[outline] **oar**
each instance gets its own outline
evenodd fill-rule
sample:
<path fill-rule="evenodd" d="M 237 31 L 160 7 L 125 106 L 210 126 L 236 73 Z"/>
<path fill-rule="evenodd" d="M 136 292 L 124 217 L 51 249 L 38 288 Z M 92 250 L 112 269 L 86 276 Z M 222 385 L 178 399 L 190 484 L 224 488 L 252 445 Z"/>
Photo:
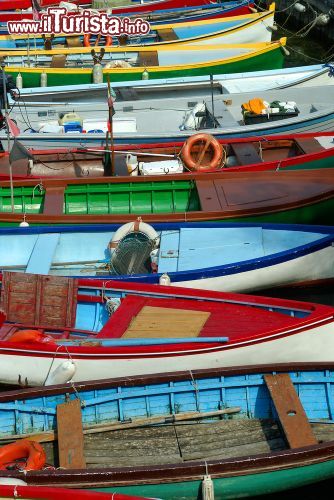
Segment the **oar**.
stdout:
<path fill-rule="evenodd" d="M 223 415 L 237 413 L 241 411 L 241 407 L 232 407 L 208 412 L 185 412 L 165 417 L 163 416 L 156 416 L 138 419 L 132 422 L 108 424 L 96 424 L 89 426 L 84 426 L 83 431 L 84 434 L 91 434 L 110 431 L 133 428 L 153 425 L 156 424 L 169 424 L 190 420 L 201 419 Z M 0 442 L 9 442 L 18 439 L 26 438 L 32 440 L 40 442 L 48 442 L 57 440 L 57 433 L 54 431 L 48 431 L 35 434 L 18 434 L 4 437 L 0 437 Z"/>
<path fill-rule="evenodd" d="M 114 110 L 112 97 L 111 92 L 111 91 L 110 77 L 108 73 L 107 77 L 108 95 L 108 108 L 109 134 L 111 146 L 111 175 L 114 176 L 115 174 L 115 166 L 114 147 L 113 126 L 113 115 L 115 112 Z M 106 151 L 108 146 L 106 142 Z"/>
<path fill-rule="evenodd" d="M 57 345 L 78 346 L 83 345 L 88 348 L 91 341 L 92 347 L 112 347 L 135 346 L 146 346 L 155 345 L 172 344 L 195 343 L 225 343 L 229 341 L 229 337 L 179 337 L 171 338 L 167 337 L 147 338 L 143 338 L 111 339 L 100 339 L 96 337 L 92 339 L 85 339 L 76 341 L 69 339 L 64 339 L 56 340 Z"/>
<path fill-rule="evenodd" d="M 143 152 L 139 150 L 135 151 L 114 151 L 106 149 L 102 151 L 101 150 L 87 149 L 83 149 L 79 151 L 82 152 L 94 152 L 103 153 L 113 154 L 111 153 L 120 154 L 130 154 L 137 155 L 139 154 L 145 156 L 154 156 L 166 158 L 175 158 L 178 156 L 176 155 L 171 155 L 156 153 L 151 153 Z"/>

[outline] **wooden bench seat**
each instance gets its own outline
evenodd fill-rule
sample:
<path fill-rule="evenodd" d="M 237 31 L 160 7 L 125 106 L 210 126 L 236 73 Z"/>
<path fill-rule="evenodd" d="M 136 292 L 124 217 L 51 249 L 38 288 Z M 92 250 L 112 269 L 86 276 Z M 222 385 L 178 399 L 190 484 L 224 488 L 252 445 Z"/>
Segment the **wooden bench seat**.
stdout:
<path fill-rule="evenodd" d="M 142 51 L 144 52 L 139 52 L 138 63 L 139 67 L 146 67 L 159 66 L 159 62 L 158 55 L 157 51 Z"/>
<path fill-rule="evenodd" d="M 303 153 L 307 154 L 319 152 L 325 149 L 316 139 L 312 138 L 295 138 L 295 143 Z"/>
<path fill-rule="evenodd" d="M 230 146 L 240 165 L 247 165 L 251 164 L 262 163 L 263 161 L 256 149 L 254 145 L 250 143 L 232 143 Z"/>
<path fill-rule="evenodd" d="M 52 216 L 57 215 L 63 215 L 64 209 L 64 190 L 65 190 L 64 186 L 57 186 L 53 187 L 46 187 L 45 193 L 44 202 L 43 214 Z"/>
<path fill-rule="evenodd" d="M 57 432 L 58 444 L 59 466 L 66 469 L 82 469 L 86 468 L 86 463 L 84 453 L 84 441 L 81 408 L 81 403 L 79 399 L 77 399 L 57 405 Z"/>
<path fill-rule="evenodd" d="M 172 28 L 167 28 L 163 29 L 159 29 L 158 28 L 157 33 L 161 41 L 167 41 L 178 40 L 179 38 L 175 32 Z"/>

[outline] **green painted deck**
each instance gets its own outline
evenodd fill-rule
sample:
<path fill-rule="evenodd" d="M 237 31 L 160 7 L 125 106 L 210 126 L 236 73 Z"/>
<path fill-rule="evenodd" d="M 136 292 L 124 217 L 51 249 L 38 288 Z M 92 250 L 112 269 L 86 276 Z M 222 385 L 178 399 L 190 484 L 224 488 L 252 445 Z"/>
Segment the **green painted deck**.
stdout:
<path fill-rule="evenodd" d="M 182 180 L 169 182 L 163 181 L 136 183 L 127 182 L 121 183 L 89 184 L 69 185 L 65 191 L 63 213 L 73 215 L 98 214 L 167 213 L 188 212 L 200 210 L 200 204 L 197 190 L 193 181 Z M 37 214 L 43 212 L 45 192 L 35 187 L 14 187 L 14 199 L 15 213 Z M 0 212 L 11 213 L 11 200 L 10 189 L 6 187 L 0 187 Z"/>

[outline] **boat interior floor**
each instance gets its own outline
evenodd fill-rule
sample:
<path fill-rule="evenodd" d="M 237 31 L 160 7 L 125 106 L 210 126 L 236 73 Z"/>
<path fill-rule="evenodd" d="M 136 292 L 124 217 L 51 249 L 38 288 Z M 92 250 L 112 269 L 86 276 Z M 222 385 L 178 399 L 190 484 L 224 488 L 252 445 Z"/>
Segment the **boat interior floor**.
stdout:
<path fill-rule="evenodd" d="M 172 463 L 182 463 L 190 461 L 205 460 L 226 459 L 283 450 L 287 448 L 284 436 L 277 422 L 273 420 L 265 420 L 241 418 L 230 418 L 222 420 L 198 423 L 181 422 L 172 424 L 150 426 L 128 429 L 116 430 L 84 435 L 84 452 L 88 468 L 120 467 L 125 466 L 151 466 Z M 311 426 L 319 443 L 334 440 L 334 426 L 327 423 L 316 423 Z M 47 463 L 58 467 L 57 447 L 52 442 L 43 444 L 47 457 Z"/>

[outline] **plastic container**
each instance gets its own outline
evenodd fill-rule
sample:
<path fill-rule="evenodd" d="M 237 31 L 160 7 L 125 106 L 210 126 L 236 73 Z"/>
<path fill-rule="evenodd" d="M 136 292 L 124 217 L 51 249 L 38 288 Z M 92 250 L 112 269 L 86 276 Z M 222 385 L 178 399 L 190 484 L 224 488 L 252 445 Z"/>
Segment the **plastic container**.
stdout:
<path fill-rule="evenodd" d="M 126 162 L 129 175 L 136 176 L 138 175 L 138 165 L 137 156 L 133 155 L 129 153 L 126 157 Z"/>
<path fill-rule="evenodd" d="M 181 173 L 183 172 L 183 166 L 181 162 L 177 160 L 169 160 L 153 162 L 139 162 L 139 170 L 141 175 L 163 175 Z"/>
<path fill-rule="evenodd" d="M 263 115 L 262 114 L 258 114 L 248 113 L 244 115 L 244 122 L 246 125 L 262 123 L 267 123 L 267 122 L 280 120 L 287 119 L 298 116 L 299 112 L 300 111 L 296 109 L 294 112 L 278 113 L 271 113 Z"/>
<path fill-rule="evenodd" d="M 81 123 L 73 122 L 74 123 L 68 122 L 70 123 L 65 123 L 64 128 L 64 132 L 67 133 L 69 132 L 73 134 L 74 133 L 78 133 L 79 135 L 82 131 L 82 126 L 79 124 Z"/>
<path fill-rule="evenodd" d="M 69 112 L 62 115 L 60 116 L 58 121 L 59 125 L 75 124 L 83 125 L 83 120 L 81 116 L 78 113 L 74 112 Z"/>

